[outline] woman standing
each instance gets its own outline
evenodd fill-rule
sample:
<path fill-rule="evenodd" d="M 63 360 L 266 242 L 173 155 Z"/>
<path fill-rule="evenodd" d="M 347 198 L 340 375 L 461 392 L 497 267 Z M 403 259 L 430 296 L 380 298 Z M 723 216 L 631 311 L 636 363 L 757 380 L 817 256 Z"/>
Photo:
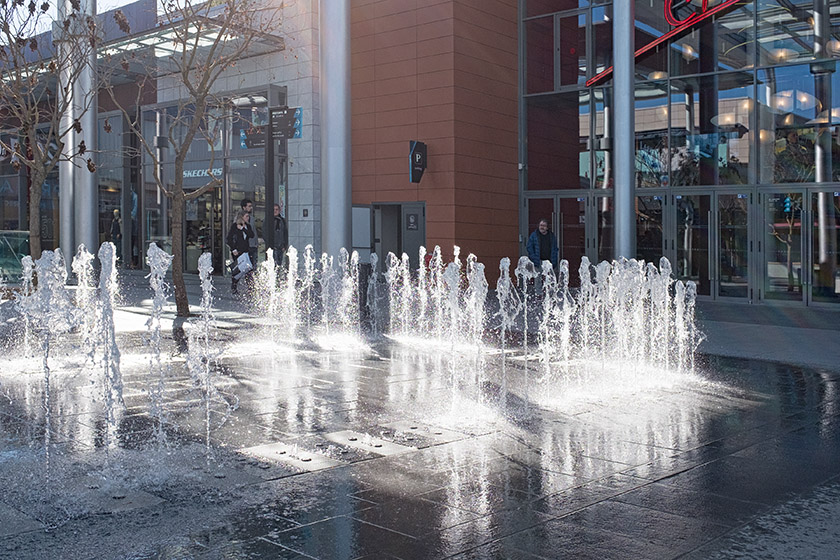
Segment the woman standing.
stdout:
<path fill-rule="evenodd" d="M 254 265 L 250 262 L 246 270 L 240 269 L 240 265 L 239 259 L 243 254 L 247 256 L 249 251 L 249 240 L 254 235 L 253 231 L 246 223 L 245 212 L 241 209 L 237 214 L 234 222 L 231 227 L 227 236 L 227 243 L 235 260 L 231 274 L 232 280 L 231 291 L 234 295 L 238 293 L 238 282 Z M 247 267 L 242 266 L 243 269 Z"/>

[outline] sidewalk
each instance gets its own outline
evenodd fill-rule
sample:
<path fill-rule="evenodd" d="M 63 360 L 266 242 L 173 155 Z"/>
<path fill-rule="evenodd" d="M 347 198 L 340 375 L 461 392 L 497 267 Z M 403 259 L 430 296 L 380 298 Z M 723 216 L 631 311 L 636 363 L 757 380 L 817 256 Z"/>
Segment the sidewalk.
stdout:
<path fill-rule="evenodd" d="M 763 360 L 838 370 L 840 366 L 840 310 L 762 304 L 758 305 L 713 302 L 700 300 L 697 305 L 698 327 L 705 337 L 700 347 L 700 352 L 705 354 Z"/>

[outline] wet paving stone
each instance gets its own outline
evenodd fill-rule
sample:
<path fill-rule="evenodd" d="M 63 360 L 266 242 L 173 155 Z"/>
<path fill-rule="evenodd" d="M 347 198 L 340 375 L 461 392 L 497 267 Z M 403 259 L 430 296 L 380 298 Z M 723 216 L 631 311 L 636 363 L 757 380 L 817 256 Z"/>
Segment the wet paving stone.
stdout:
<path fill-rule="evenodd" d="M 612 500 L 685 517 L 700 522 L 731 527 L 736 527 L 767 510 L 768 506 L 762 503 L 742 501 L 722 496 L 709 492 L 698 492 L 687 490 L 676 485 L 653 483 L 634 489 L 616 496 Z"/>
<path fill-rule="evenodd" d="M 389 501 L 361 511 L 355 514 L 354 518 L 364 522 L 417 538 L 421 538 L 431 533 L 436 533 L 475 519 L 476 515 L 466 510 L 447 506 L 443 504 L 414 497 L 396 501 Z"/>
<path fill-rule="evenodd" d="M 585 527 L 595 527 L 609 530 L 615 534 L 621 535 L 640 542 L 650 543 L 668 550 L 671 555 L 675 556 L 692 550 L 727 532 L 730 527 L 717 523 L 673 514 L 613 500 L 607 500 L 562 518 L 564 522 Z"/>
<path fill-rule="evenodd" d="M 447 557 L 454 554 L 468 551 L 472 549 L 483 550 L 492 550 L 485 547 L 504 538 L 533 528 L 544 524 L 551 520 L 551 517 L 525 507 L 517 510 L 498 511 L 480 516 L 468 521 L 425 536 L 423 539 L 433 557 Z M 498 548 L 509 548 L 503 545 Z"/>
<path fill-rule="evenodd" d="M 20 511 L 0 502 L 0 538 L 7 537 L 22 533 L 39 530 L 45 526 L 42 523 L 25 515 Z"/>
<path fill-rule="evenodd" d="M 428 547 L 418 540 L 408 535 L 363 522 L 351 517 L 342 516 L 307 525 L 282 533 L 270 541 L 300 553 L 316 558 L 326 559 L 339 557 L 354 558 L 383 554 L 395 556 L 403 559 L 428 558 Z"/>
<path fill-rule="evenodd" d="M 669 549 L 647 541 L 631 538 L 613 531 L 611 527 L 592 527 L 563 520 L 552 520 L 536 527 L 516 533 L 499 541 L 503 544 L 541 557 L 559 559 L 610 560 L 642 559 L 659 560 L 677 557 Z"/>
<path fill-rule="evenodd" d="M 387 344 L 358 354 L 305 348 L 296 357 L 253 336 L 260 349 L 222 356 L 207 426 L 202 392 L 177 360 L 163 398 L 165 445 L 159 446 L 148 397 L 148 362 L 139 354 L 126 360 L 125 379 L 130 410 L 121 416 L 113 435 L 105 427 L 101 397 L 89 387 L 77 364 L 57 371 L 51 446 L 53 498 L 42 499 L 45 423 L 39 374 L 2 381 L 9 398 L 0 398 L 0 487 L 8 490 L 0 500 L 13 513 L 0 514 L 0 557 L 30 560 L 45 558 L 178 558 L 374 558 L 378 559 L 497 558 L 673 558 L 684 553 L 708 552 L 730 532 L 762 516 L 767 510 L 840 474 L 840 384 L 836 375 L 780 365 L 724 359 L 705 379 L 685 379 L 668 386 L 567 399 L 562 379 L 557 387 L 534 383 L 535 361 L 506 369 L 509 392 L 502 402 L 498 364 L 488 359 L 485 383 L 476 385 L 470 360 L 447 361 L 442 352 L 417 351 Z M 328 459 L 315 470 L 284 463 L 276 451 L 294 449 Z M 100 472 L 110 488 L 75 489 L 70 481 Z M 110 508 L 82 498 L 95 491 L 118 504 Z M 29 520 L 33 523 L 6 535 L 3 530 Z M 111 435 L 113 446 L 106 459 L 103 447 Z M 464 375 L 453 391 L 453 370 Z M 107 492 L 123 488 L 120 499 Z M 230 330 L 232 338 L 251 336 Z M 209 430 L 210 454 L 204 445 Z"/>
<path fill-rule="evenodd" d="M 472 549 L 450 557 L 454 560 L 524 560 L 545 560 L 547 557 L 532 554 L 505 544 L 501 542 L 496 541 Z"/>
<path fill-rule="evenodd" d="M 813 468 L 805 462 L 797 460 L 793 457 L 775 458 L 746 458 L 731 455 L 682 472 L 663 481 L 697 491 L 710 492 L 738 500 L 774 505 L 788 497 L 807 490 L 831 478 L 831 472 Z"/>

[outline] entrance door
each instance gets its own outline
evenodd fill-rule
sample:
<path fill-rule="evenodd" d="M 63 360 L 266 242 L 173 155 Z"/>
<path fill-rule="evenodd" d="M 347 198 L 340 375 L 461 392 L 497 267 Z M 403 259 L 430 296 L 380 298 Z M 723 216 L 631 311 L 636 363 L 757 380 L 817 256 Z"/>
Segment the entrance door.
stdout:
<path fill-rule="evenodd" d="M 214 255 L 212 260 L 214 271 L 222 271 L 222 248 L 221 199 L 221 190 L 220 186 L 192 201 L 187 201 L 185 209 L 185 272 L 198 272 L 198 259 L 204 252 L 210 252 Z"/>
<path fill-rule="evenodd" d="M 798 301 L 803 303 L 805 296 L 804 292 L 803 243 L 804 192 L 799 190 L 779 192 L 763 192 L 758 195 L 763 221 L 763 238 L 761 256 L 763 285 L 762 290 L 762 298 L 766 300 Z"/>
<path fill-rule="evenodd" d="M 587 197 L 561 196 L 540 197 L 527 199 L 527 225 L 525 241 L 532 232 L 536 230 L 541 219 L 548 219 L 550 230 L 556 234 L 560 259 L 566 259 L 569 263 L 572 280 L 577 277 L 576 272 L 583 256 L 588 254 L 589 249 L 592 245 L 587 232 Z M 593 260 L 592 254 L 588 256 Z M 516 266 L 515 261 L 512 266 Z"/>
<path fill-rule="evenodd" d="M 658 266 L 661 257 L 666 254 L 664 225 L 665 225 L 664 203 L 665 197 L 661 195 L 636 196 L 636 258 Z"/>
<path fill-rule="evenodd" d="M 734 298 L 745 299 L 750 297 L 749 275 L 750 251 L 749 223 L 750 193 L 715 193 L 716 226 L 717 240 L 715 249 L 717 254 L 714 262 L 715 296 L 723 298 Z"/>
<path fill-rule="evenodd" d="M 389 252 L 399 257 L 405 252 L 409 257 L 411 268 L 419 267 L 419 247 L 426 245 L 425 226 L 425 202 L 411 202 L 407 203 L 377 204 L 372 205 L 373 219 L 373 249 L 383 263 Z M 430 252 L 432 248 L 426 248 Z"/>
<path fill-rule="evenodd" d="M 711 240 L 712 194 L 686 194 L 684 195 L 674 195 L 675 231 L 675 238 L 672 243 L 674 250 L 673 270 L 676 277 L 683 281 L 693 281 L 697 287 L 697 295 L 712 296 L 712 287 Z"/>
<path fill-rule="evenodd" d="M 840 304 L 840 255 L 837 250 L 840 245 L 840 191 L 817 191 L 809 193 L 810 207 L 803 222 L 811 225 L 804 230 L 806 240 L 809 236 L 811 240 L 804 245 L 809 248 L 810 260 L 809 273 L 807 277 L 806 301 L 810 304 Z"/>

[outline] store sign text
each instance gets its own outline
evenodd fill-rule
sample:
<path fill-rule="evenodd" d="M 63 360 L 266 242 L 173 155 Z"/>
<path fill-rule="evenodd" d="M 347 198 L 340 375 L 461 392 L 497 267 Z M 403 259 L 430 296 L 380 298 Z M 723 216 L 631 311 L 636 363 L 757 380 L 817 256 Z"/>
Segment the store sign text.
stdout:
<path fill-rule="evenodd" d="M 634 59 L 638 60 L 641 56 L 670 39 L 697 26 L 701 22 L 711 17 L 735 6 L 740 0 L 724 0 L 713 6 L 708 5 L 715 0 L 702 0 L 701 5 L 693 13 L 682 19 L 677 18 L 674 12 L 674 0 L 664 0 L 664 13 L 666 21 L 674 27 L 668 32 L 635 51 Z M 606 79 L 613 71 L 613 66 L 610 67 L 591 78 L 586 82 L 587 86 L 597 85 Z M 679 4 L 686 4 L 685 0 L 676 0 Z"/>
<path fill-rule="evenodd" d="M 183 178 L 194 178 L 209 177 L 211 173 L 215 177 L 219 177 L 222 173 L 222 168 L 214 168 L 211 170 L 206 169 L 184 170 L 183 173 Z"/>

